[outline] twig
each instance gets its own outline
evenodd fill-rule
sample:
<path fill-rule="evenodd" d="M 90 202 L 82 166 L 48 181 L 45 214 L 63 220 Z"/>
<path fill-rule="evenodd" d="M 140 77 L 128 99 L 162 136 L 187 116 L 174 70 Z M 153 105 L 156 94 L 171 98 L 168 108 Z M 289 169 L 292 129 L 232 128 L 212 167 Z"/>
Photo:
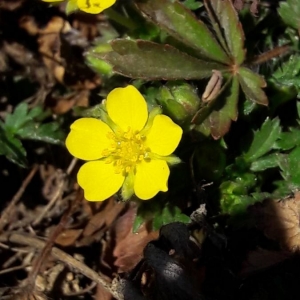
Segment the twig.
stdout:
<path fill-rule="evenodd" d="M 12 272 L 18 270 L 23 269 L 31 265 L 27 264 L 25 265 L 17 266 L 9 268 L 2 270 L 0 270 L 0 275 L 1 275 Z"/>
<path fill-rule="evenodd" d="M 51 253 L 51 249 L 55 242 L 58 236 L 66 226 L 75 210 L 78 206 L 79 201 L 81 201 L 83 196 L 81 191 L 79 192 L 76 197 L 75 201 L 71 202 L 69 208 L 65 213 L 61 219 L 59 224 L 58 224 L 53 232 L 48 239 L 44 247 L 38 257 L 34 263 L 31 271 L 27 279 L 27 284 L 32 286 L 32 290 L 34 288 L 37 276 L 40 270 L 42 265 L 44 264 L 47 259 L 48 255 Z"/>
<path fill-rule="evenodd" d="M 124 300 L 123 296 L 118 293 L 115 289 L 94 271 L 84 264 L 63 251 L 56 247 L 52 247 L 51 252 L 52 256 L 58 260 L 64 263 L 70 267 L 75 269 L 90 279 L 103 286 L 107 290 L 118 300 Z M 0 241 L 8 243 L 8 242 L 26 245 L 39 249 L 43 249 L 46 243 L 38 238 L 27 235 L 23 233 L 15 232 L 5 233 L 0 236 Z"/>
<path fill-rule="evenodd" d="M 37 171 L 38 169 L 38 165 L 35 165 L 25 179 L 17 192 L 12 199 L 10 203 L 5 209 L 2 214 L 0 220 L 0 232 L 2 232 L 4 228 L 8 223 L 10 220 L 11 215 L 15 207 L 15 206 L 20 199 L 29 183 L 30 183 L 33 177 Z"/>
<path fill-rule="evenodd" d="M 27 253 L 32 251 L 32 249 L 30 248 L 25 248 L 27 249 L 21 248 L 17 248 L 11 247 L 2 243 L 0 243 L 0 247 L 14 252 L 21 253 Z"/>
<path fill-rule="evenodd" d="M 65 176 L 62 176 L 62 178 L 59 183 L 54 194 L 52 198 L 37 218 L 32 224 L 34 226 L 38 225 L 40 222 L 50 210 L 57 200 L 62 196 L 64 187 L 65 187 Z M 71 162 L 66 172 L 66 175 L 70 175 L 70 174 L 72 171 L 76 164 L 77 160 L 75 157 Z"/>
<path fill-rule="evenodd" d="M 63 295 L 66 297 L 70 297 L 79 296 L 84 294 L 90 291 L 96 287 L 97 285 L 97 284 L 94 280 L 89 286 L 77 292 L 66 294 Z"/>

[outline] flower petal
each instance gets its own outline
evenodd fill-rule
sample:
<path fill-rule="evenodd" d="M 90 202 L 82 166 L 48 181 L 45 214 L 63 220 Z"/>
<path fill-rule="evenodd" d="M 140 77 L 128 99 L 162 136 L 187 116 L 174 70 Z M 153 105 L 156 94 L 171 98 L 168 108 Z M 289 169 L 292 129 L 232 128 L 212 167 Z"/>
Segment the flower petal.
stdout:
<path fill-rule="evenodd" d="M 153 159 L 150 162 L 144 161 L 137 165 L 136 174 L 134 185 L 134 190 L 137 197 L 143 200 L 147 200 L 153 198 L 160 190 L 165 192 L 168 190 L 167 183 L 170 172 L 169 168 L 165 160 Z"/>
<path fill-rule="evenodd" d="M 84 192 L 85 198 L 90 201 L 102 201 L 108 198 L 114 194 L 119 190 L 122 185 L 124 181 L 124 175 L 115 173 L 115 168 L 112 163 L 107 164 L 103 161 L 99 160 L 85 163 L 80 169 L 77 176 L 78 184 L 83 188 Z"/>
<path fill-rule="evenodd" d="M 106 149 L 110 147 L 111 141 L 108 137 L 108 134 L 113 132 L 112 131 L 109 126 L 100 120 L 93 118 L 82 118 L 75 121 L 71 126 L 71 131 L 67 137 L 66 142 L 66 146 L 69 152 L 74 156 L 81 159 L 86 160 L 95 160 L 103 157 L 102 152 Z"/>
<path fill-rule="evenodd" d="M 135 87 L 129 84 L 126 88 L 117 88 L 110 92 L 107 97 L 106 106 L 109 117 L 125 132 L 128 130 L 128 127 L 135 131 L 140 131 L 144 127 L 148 117 L 148 113 L 147 106 L 145 99 Z"/>
<path fill-rule="evenodd" d="M 153 124 L 146 135 L 146 146 L 150 148 L 151 152 L 163 156 L 167 156 L 174 152 L 180 141 L 182 135 L 182 131 L 181 127 L 176 124 L 168 117 L 164 115 L 158 115 L 153 119 Z"/>
<path fill-rule="evenodd" d="M 97 14 L 101 12 L 111 6 L 117 1 L 115 0 L 77 0 L 77 4 L 80 10 L 84 11 L 85 12 L 93 14 Z"/>

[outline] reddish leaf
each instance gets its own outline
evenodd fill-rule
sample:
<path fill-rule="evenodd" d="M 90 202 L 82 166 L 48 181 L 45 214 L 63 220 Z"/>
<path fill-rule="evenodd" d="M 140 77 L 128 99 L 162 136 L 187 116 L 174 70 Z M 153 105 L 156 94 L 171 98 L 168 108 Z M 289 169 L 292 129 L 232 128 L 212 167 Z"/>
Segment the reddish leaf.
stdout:
<path fill-rule="evenodd" d="M 159 80 L 163 79 L 167 80 L 186 79 L 200 79 L 210 77 L 213 69 L 223 70 L 224 66 L 217 63 L 209 62 L 195 58 L 184 53 L 169 45 L 162 45 L 147 41 L 137 40 L 137 41 L 125 39 L 116 39 L 111 44 L 113 51 L 105 54 L 93 54 L 94 56 L 104 60 L 112 65 L 115 72 L 128 77 L 135 78 L 142 78 L 148 80 Z"/>
<path fill-rule="evenodd" d="M 148 0 L 144 1 L 136 1 L 138 8 L 153 22 L 168 32 L 172 36 L 186 45 L 198 50 L 203 55 L 215 61 L 223 63 L 229 63 L 229 58 L 220 46 L 206 26 L 203 22 L 195 17 L 184 5 L 177 1 L 167 0 Z"/>
<path fill-rule="evenodd" d="M 204 2 L 207 9 L 209 13 L 212 23 L 222 45 L 228 52 L 229 56 L 233 58 L 232 64 L 239 65 L 243 63 L 245 59 L 244 40 L 244 34 L 242 26 L 239 21 L 238 16 L 231 0 L 206 0 Z"/>

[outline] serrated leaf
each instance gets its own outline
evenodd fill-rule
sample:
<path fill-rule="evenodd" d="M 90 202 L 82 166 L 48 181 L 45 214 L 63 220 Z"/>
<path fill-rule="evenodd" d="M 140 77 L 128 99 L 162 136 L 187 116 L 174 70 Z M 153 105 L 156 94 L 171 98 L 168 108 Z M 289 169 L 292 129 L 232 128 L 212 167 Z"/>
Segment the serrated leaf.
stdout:
<path fill-rule="evenodd" d="M 135 3 L 141 11 L 153 22 L 166 31 L 172 36 L 183 43 L 195 49 L 199 50 L 202 55 L 215 61 L 223 63 L 229 63 L 230 61 L 228 57 L 213 36 L 204 23 L 196 18 L 184 5 L 177 1 L 171 0 L 140 0 Z"/>
<path fill-rule="evenodd" d="M 153 220 L 153 228 L 154 230 L 158 230 L 164 225 L 174 222 L 179 222 L 186 223 L 190 222 L 190 218 L 182 213 L 180 209 L 177 207 L 172 207 L 168 205 L 167 206 L 163 208 L 160 214 L 155 214 Z"/>
<path fill-rule="evenodd" d="M 239 21 L 237 13 L 231 1 L 227 0 L 219 1 L 221 0 L 205 0 L 204 3 L 209 14 L 212 23 L 222 45 L 227 51 L 229 56 L 233 58 L 232 63 L 239 65 L 243 63 L 245 59 L 244 39 L 244 34 L 241 23 Z M 216 28 L 220 26 L 222 28 Z"/>
<path fill-rule="evenodd" d="M 27 124 L 17 132 L 17 135 L 24 139 L 41 141 L 53 144 L 62 144 L 65 138 L 65 135 L 61 129 L 59 124 L 55 122 L 50 122 L 52 123 L 41 124 L 35 123 L 31 123 Z"/>
<path fill-rule="evenodd" d="M 137 40 L 137 41 L 125 39 L 116 39 L 111 44 L 113 51 L 102 55 L 98 54 L 93 54 L 97 57 L 104 60 L 112 65 L 114 72 L 132 78 L 142 78 L 148 80 L 155 80 L 200 79 L 210 77 L 213 69 L 224 69 L 224 66 L 214 63 L 204 61 L 190 56 L 169 45 L 162 45 L 147 41 Z"/>
<path fill-rule="evenodd" d="M 242 89 L 248 99 L 262 105 L 268 105 L 268 100 L 266 95 L 262 89 L 264 87 L 266 87 L 266 83 L 264 79 L 259 75 L 244 67 L 240 67 L 238 74 L 239 81 Z"/>
<path fill-rule="evenodd" d="M 285 2 L 281 1 L 280 3 L 280 7 L 278 8 L 278 12 L 281 17 L 286 24 L 291 27 L 298 29 L 300 28 L 300 1 L 298 0 L 288 0 Z"/>
<path fill-rule="evenodd" d="M 296 146 L 300 145 L 300 129 L 295 128 L 291 127 L 289 132 L 281 132 L 279 136 L 279 139 L 275 142 L 274 147 L 274 149 L 287 150 L 289 150 L 295 147 Z"/>
<path fill-rule="evenodd" d="M 299 75 L 300 71 L 300 55 L 297 53 L 289 56 L 288 59 L 283 62 L 280 63 L 274 72 L 272 72 L 272 80 L 273 82 L 277 82 L 279 83 L 277 84 L 290 86 L 293 85 L 297 87 L 300 87 L 300 79 L 298 75 Z"/>
<path fill-rule="evenodd" d="M 254 132 L 254 138 L 248 151 L 244 155 L 244 159 L 248 162 L 253 162 L 264 155 L 271 150 L 274 146 L 277 139 L 278 139 L 281 132 L 280 122 L 278 118 L 272 119 L 267 118 L 258 131 Z"/>
<path fill-rule="evenodd" d="M 233 197 L 226 197 L 222 198 L 221 203 L 222 212 L 225 213 L 232 215 L 244 214 L 247 210 L 248 207 L 258 202 L 260 202 L 264 200 L 269 197 L 270 197 L 270 193 L 253 193 L 249 195 L 241 195 Z"/>
<path fill-rule="evenodd" d="M 8 129 L 11 133 L 15 133 L 18 129 L 22 127 L 23 124 L 27 122 L 29 118 L 28 118 L 27 114 L 28 110 L 28 104 L 23 102 L 16 106 L 16 107 L 13 113 L 12 114 L 8 114 L 5 119 L 5 127 L 7 131 Z"/>
<path fill-rule="evenodd" d="M 251 163 L 250 170 L 254 172 L 260 172 L 270 168 L 278 167 L 278 153 L 272 153 L 272 154 L 262 157 L 258 159 Z"/>
<path fill-rule="evenodd" d="M 0 155 L 5 155 L 7 159 L 21 167 L 25 167 L 27 166 L 26 153 L 25 149 L 23 147 L 21 141 L 16 138 L 15 138 L 11 132 L 5 130 L 5 129 L 0 123 Z"/>

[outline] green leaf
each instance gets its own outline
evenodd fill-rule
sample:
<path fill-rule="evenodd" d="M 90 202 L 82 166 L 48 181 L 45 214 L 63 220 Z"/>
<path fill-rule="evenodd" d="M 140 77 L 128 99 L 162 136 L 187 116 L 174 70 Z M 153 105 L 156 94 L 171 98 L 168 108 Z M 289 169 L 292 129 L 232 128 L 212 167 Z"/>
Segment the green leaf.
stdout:
<path fill-rule="evenodd" d="M 241 23 L 239 21 L 237 13 L 231 1 L 227 0 L 219 1 L 221 0 L 205 0 L 204 3 L 209 14 L 212 23 L 220 41 L 222 45 L 227 51 L 228 55 L 233 58 L 233 64 L 238 65 L 242 64 L 245 59 L 244 38 L 244 34 Z"/>
<path fill-rule="evenodd" d="M 136 217 L 135 218 L 133 226 L 133 232 L 137 232 L 140 226 L 146 221 L 152 220 L 152 226 L 154 230 L 158 230 L 162 226 L 172 222 L 179 221 L 179 222 L 188 223 L 190 220 L 190 218 L 184 214 L 182 214 L 181 210 L 177 207 L 172 206 L 161 202 L 162 199 L 154 199 L 150 202 L 141 202 L 138 208 Z"/>
<path fill-rule="evenodd" d="M 46 142 L 52 144 L 62 144 L 65 138 L 65 134 L 64 133 L 61 129 L 61 125 L 56 122 L 49 122 L 51 123 L 42 124 L 34 123 L 30 123 L 25 126 L 18 131 L 17 134 L 19 136 L 23 139 L 34 140 Z"/>
<path fill-rule="evenodd" d="M 289 150 L 295 147 L 296 146 L 300 145 L 300 129 L 295 128 L 291 127 L 289 132 L 281 132 L 279 136 L 279 139 L 275 142 L 274 147 L 274 149 L 287 150 Z"/>
<path fill-rule="evenodd" d="M 196 0 L 185 0 L 183 3 L 184 6 L 191 10 L 195 10 L 203 6 L 203 4 Z"/>
<path fill-rule="evenodd" d="M 112 73 L 112 66 L 106 62 L 98 58 L 95 58 L 94 53 L 99 54 L 107 53 L 111 51 L 112 50 L 110 44 L 104 43 L 100 43 L 95 46 L 96 47 L 91 48 L 85 53 L 86 61 L 89 67 L 90 67 L 97 72 L 102 75 L 110 76 Z"/>
<path fill-rule="evenodd" d="M 104 60 L 112 65 L 114 72 L 132 78 L 142 78 L 148 80 L 159 80 L 163 79 L 167 80 L 188 79 L 201 79 L 206 77 L 210 77 L 213 69 L 224 69 L 224 66 L 214 63 L 208 62 L 189 56 L 173 47 L 168 45 L 162 45 L 147 41 L 138 40 L 116 39 L 111 44 L 113 51 L 106 54 L 93 54 L 97 57 Z"/>
<path fill-rule="evenodd" d="M 250 170 L 256 172 L 264 171 L 265 170 L 271 168 L 278 167 L 278 153 L 272 153 L 272 154 L 262 157 L 251 163 Z"/>
<path fill-rule="evenodd" d="M 291 27 L 298 29 L 300 28 L 300 1 L 298 0 L 288 0 L 285 2 L 281 1 L 280 3 L 280 7 L 278 8 L 278 12 L 281 17 L 286 24 Z"/>
<path fill-rule="evenodd" d="M 288 156 L 288 165 L 289 169 L 288 171 L 290 175 L 289 181 L 298 188 L 300 187 L 300 147 L 296 147 Z"/>
<path fill-rule="evenodd" d="M 267 198 L 270 197 L 270 193 L 253 193 L 249 195 L 246 195 L 232 196 L 226 195 L 224 196 L 221 201 L 221 208 L 223 213 L 226 213 L 232 215 L 237 215 L 246 213 L 248 207 L 258 202 L 261 202 Z"/>
<path fill-rule="evenodd" d="M 28 104 L 23 102 L 16 106 L 16 107 L 13 113 L 12 114 L 8 114 L 5 119 L 5 127 L 7 131 L 8 129 L 11 133 L 15 133 L 20 128 L 21 128 L 24 123 L 31 119 L 27 114 L 28 110 Z"/>
<path fill-rule="evenodd" d="M 7 159 L 21 167 L 27 167 L 26 152 L 21 143 L 17 138 L 15 138 L 11 132 L 5 130 L 5 128 L 2 123 L 1 125 L 0 123 L 0 155 L 5 155 Z"/>
<path fill-rule="evenodd" d="M 213 36 L 204 23 L 196 18 L 184 5 L 177 1 L 171 0 L 137 0 L 136 4 L 141 12 L 146 15 L 146 17 L 166 31 L 172 36 L 183 43 L 195 49 L 199 50 L 200 54 L 212 60 L 226 64 L 230 62 L 228 57 Z"/>
<path fill-rule="evenodd" d="M 181 210 L 177 207 L 173 207 L 169 205 L 166 205 L 162 210 L 160 214 L 155 214 L 153 220 L 153 228 L 154 230 L 158 230 L 164 225 L 174 222 L 179 222 L 186 223 L 190 222 L 190 218 L 187 216 L 181 213 Z"/>
<path fill-rule="evenodd" d="M 259 104 L 264 105 L 268 105 L 268 100 L 266 95 L 262 89 L 262 87 L 266 87 L 266 83 L 264 79 L 259 75 L 244 67 L 240 67 L 238 74 L 239 81 L 242 89 L 248 99 Z"/>
<path fill-rule="evenodd" d="M 250 147 L 248 151 L 244 155 L 245 161 L 249 162 L 253 162 L 274 148 L 276 140 L 278 139 L 281 132 L 280 122 L 278 118 L 272 119 L 267 118 L 260 129 L 254 133 L 254 138 Z"/>
<path fill-rule="evenodd" d="M 137 214 L 134 220 L 133 227 L 133 233 L 137 233 L 142 224 L 145 222 L 145 219 L 143 215 L 139 214 Z"/>

